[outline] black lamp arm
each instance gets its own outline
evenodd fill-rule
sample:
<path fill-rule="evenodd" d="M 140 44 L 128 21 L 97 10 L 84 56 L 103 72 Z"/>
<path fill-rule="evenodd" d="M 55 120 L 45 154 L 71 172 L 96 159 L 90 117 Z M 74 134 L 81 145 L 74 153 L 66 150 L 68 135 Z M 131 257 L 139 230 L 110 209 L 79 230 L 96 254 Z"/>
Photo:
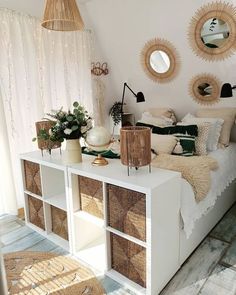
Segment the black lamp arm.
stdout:
<path fill-rule="evenodd" d="M 235 85 L 231 87 L 233 88 L 231 89 L 236 89 L 236 85 Z"/>
<path fill-rule="evenodd" d="M 132 92 L 135 97 L 137 97 L 137 94 L 130 88 L 126 82 L 125 81 L 123 88 L 122 100 L 121 107 L 121 114 L 123 114 L 123 106 L 124 102 L 125 90 L 126 87 Z"/>

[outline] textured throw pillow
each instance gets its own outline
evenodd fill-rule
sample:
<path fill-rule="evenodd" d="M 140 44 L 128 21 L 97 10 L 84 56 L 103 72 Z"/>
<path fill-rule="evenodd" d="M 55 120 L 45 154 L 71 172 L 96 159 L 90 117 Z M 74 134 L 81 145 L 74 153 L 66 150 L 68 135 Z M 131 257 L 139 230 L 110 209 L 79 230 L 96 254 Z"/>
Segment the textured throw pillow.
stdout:
<path fill-rule="evenodd" d="M 182 147 L 183 151 L 181 155 L 184 156 L 193 156 L 195 152 L 195 136 L 188 135 L 182 134 L 175 134 L 174 136 L 179 139 L 180 144 Z"/>
<path fill-rule="evenodd" d="M 209 133 L 210 128 L 210 124 L 208 123 L 199 123 L 198 126 L 198 135 L 195 139 L 195 143 L 196 153 L 198 155 L 207 155 L 207 141 Z"/>
<path fill-rule="evenodd" d="M 175 122 L 177 121 L 176 118 L 174 111 L 170 108 L 150 108 L 146 111 L 149 112 L 152 116 L 157 117 L 159 117 L 164 116 L 170 118 Z"/>
<path fill-rule="evenodd" d="M 213 109 L 201 109 L 196 112 L 196 116 L 198 117 L 211 118 L 220 118 L 224 120 L 220 135 L 219 142 L 221 144 L 224 146 L 228 146 L 229 144 L 231 130 L 235 121 L 236 112 L 236 108 L 217 108 Z"/>
<path fill-rule="evenodd" d="M 173 125 L 173 120 L 170 118 L 163 116 L 159 117 L 155 117 L 151 114 L 148 112 L 144 112 L 142 115 L 141 119 L 137 122 L 145 123 L 146 124 L 150 124 L 156 126 L 163 127 L 165 126 L 169 126 Z"/>
<path fill-rule="evenodd" d="M 196 136 L 198 135 L 198 127 L 195 123 L 195 125 L 187 125 L 185 124 L 172 126 L 162 127 L 154 126 L 152 125 L 139 122 L 137 122 L 136 125 L 139 126 L 144 126 L 149 127 L 152 129 L 152 133 L 165 135 L 176 134 L 176 133 L 185 134 Z"/>
<path fill-rule="evenodd" d="M 189 114 L 187 114 L 182 120 L 182 122 L 190 124 L 206 123 L 210 123 L 210 128 L 208 137 L 207 142 L 207 149 L 208 151 L 212 151 L 217 150 L 218 146 L 218 142 L 219 140 L 220 134 L 224 120 L 220 118 L 202 118 L 194 117 L 193 115 Z"/>
<path fill-rule="evenodd" d="M 175 136 L 171 135 L 167 135 L 151 134 L 151 148 L 158 154 L 171 154 L 177 142 L 177 138 Z"/>
<path fill-rule="evenodd" d="M 199 123 L 197 124 L 198 130 L 198 135 L 195 139 L 195 144 L 196 154 L 199 155 L 206 155 L 207 153 L 207 141 L 209 133 L 210 127 L 210 123 Z M 178 125 L 182 126 L 189 123 L 179 122 Z"/>

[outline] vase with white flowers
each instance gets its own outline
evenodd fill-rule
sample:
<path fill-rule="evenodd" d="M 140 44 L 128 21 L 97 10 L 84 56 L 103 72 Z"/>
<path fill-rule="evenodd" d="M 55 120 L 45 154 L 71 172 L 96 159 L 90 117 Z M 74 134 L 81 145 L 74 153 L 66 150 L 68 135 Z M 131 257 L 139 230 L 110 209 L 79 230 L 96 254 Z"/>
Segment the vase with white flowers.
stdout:
<path fill-rule="evenodd" d="M 47 119 L 54 122 L 54 124 L 49 131 L 49 137 L 51 141 L 61 141 L 66 140 L 66 146 L 65 151 L 63 155 L 63 159 L 64 163 L 68 164 L 73 163 L 78 163 L 82 161 L 81 149 L 80 142 L 80 138 L 85 137 L 87 132 L 92 128 L 92 118 L 88 114 L 84 107 L 77 102 L 73 102 L 73 111 L 68 110 L 67 112 L 62 109 L 56 110 L 52 110 L 52 112 L 47 114 Z"/>

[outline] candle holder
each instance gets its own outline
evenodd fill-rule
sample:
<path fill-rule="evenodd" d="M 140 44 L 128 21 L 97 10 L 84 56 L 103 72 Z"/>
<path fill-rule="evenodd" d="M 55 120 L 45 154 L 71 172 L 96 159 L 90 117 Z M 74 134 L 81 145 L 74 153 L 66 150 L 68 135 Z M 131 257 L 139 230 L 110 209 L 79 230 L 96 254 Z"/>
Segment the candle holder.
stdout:
<path fill-rule="evenodd" d="M 120 137 L 121 151 L 120 149 L 121 157 L 121 163 L 127 166 L 128 175 L 129 177 L 129 171 L 130 167 L 135 167 L 136 171 L 139 167 L 149 165 L 149 172 L 151 172 L 151 129 L 147 127 L 135 126 L 136 127 L 130 126 L 128 127 L 122 127 L 120 130 Z"/>

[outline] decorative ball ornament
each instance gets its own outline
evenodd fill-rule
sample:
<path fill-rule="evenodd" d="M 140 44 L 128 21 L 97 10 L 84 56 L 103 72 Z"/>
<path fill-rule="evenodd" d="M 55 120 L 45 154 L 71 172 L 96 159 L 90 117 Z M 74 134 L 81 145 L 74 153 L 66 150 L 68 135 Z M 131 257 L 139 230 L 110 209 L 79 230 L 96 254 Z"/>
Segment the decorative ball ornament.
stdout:
<path fill-rule="evenodd" d="M 108 148 L 111 143 L 111 135 L 107 130 L 107 129 L 101 126 L 97 126 L 93 128 L 87 133 L 86 140 L 86 142 L 89 148 L 94 151 L 99 152 L 101 152 L 108 149 Z M 98 154 L 98 155 L 92 163 L 94 165 L 100 166 L 107 165 L 108 163 L 108 161 L 104 158 L 103 158 L 101 154 Z"/>

